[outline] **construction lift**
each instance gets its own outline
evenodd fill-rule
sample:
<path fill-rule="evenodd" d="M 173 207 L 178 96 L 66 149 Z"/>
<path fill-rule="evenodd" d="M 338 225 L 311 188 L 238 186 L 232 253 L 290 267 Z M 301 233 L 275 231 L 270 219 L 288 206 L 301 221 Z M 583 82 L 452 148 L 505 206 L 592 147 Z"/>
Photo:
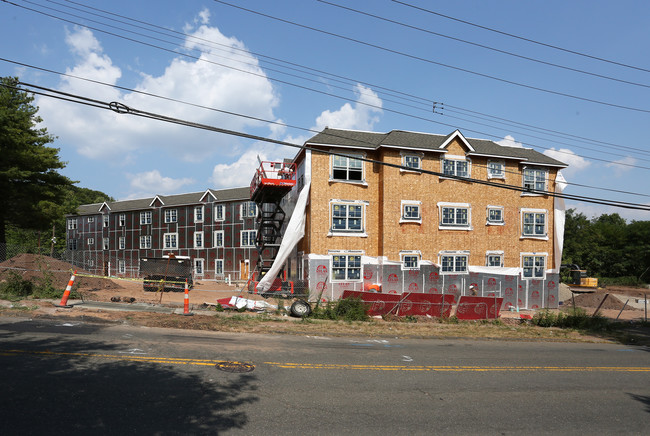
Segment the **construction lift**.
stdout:
<path fill-rule="evenodd" d="M 257 206 L 257 213 L 256 220 L 257 226 L 256 245 L 258 253 L 258 260 L 247 285 L 248 292 L 258 294 L 257 285 L 270 269 L 277 256 L 282 240 L 282 232 L 286 214 L 281 205 L 282 200 L 293 188 L 296 184 L 296 167 L 294 163 L 288 162 L 276 162 L 260 161 L 260 164 L 252 180 L 250 187 L 250 198 Z M 307 298 L 306 289 L 294 289 L 294 281 L 287 281 L 286 270 L 282 269 L 274 279 L 270 288 L 260 293 L 261 297 L 292 298 L 296 299 L 290 308 L 293 315 L 300 316 L 307 316 L 311 311 L 311 307 L 304 298 Z"/>

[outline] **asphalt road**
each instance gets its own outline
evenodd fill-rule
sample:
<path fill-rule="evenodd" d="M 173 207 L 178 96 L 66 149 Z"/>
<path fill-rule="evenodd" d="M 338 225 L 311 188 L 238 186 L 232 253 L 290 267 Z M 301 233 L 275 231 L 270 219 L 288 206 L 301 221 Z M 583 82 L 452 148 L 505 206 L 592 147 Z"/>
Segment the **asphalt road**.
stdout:
<path fill-rule="evenodd" d="M 581 434 L 649 434 L 650 424 L 650 348 L 619 345 L 502 341 L 376 339 L 215 333 L 67 322 L 0 318 L 0 435 L 115 434 L 123 435 L 212 434 L 280 435 L 293 434 Z"/>

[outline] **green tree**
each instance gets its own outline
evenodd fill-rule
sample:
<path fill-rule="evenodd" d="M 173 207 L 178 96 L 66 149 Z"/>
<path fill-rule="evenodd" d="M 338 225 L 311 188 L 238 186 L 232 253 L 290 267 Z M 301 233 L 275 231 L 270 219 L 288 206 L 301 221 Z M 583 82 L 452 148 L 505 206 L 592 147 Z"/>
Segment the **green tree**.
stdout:
<path fill-rule="evenodd" d="M 6 243 L 7 224 L 20 229 L 37 229 L 44 230 L 51 227 L 51 223 L 61 215 L 61 205 L 65 192 L 64 188 L 72 185 L 72 181 L 56 171 L 66 167 L 59 157 L 59 149 L 47 146 L 56 139 L 44 129 L 37 126 L 42 120 L 37 114 L 38 108 L 33 105 L 34 96 L 21 88 L 18 79 L 13 77 L 0 78 L 0 157 L 0 234 L 0 243 Z"/>

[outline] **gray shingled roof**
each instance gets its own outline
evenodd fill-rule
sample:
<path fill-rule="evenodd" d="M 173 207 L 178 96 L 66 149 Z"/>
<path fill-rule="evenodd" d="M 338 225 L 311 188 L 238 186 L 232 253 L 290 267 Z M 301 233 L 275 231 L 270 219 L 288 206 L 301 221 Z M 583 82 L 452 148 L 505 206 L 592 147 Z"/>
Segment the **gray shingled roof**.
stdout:
<path fill-rule="evenodd" d="M 207 191 L 172 195 L 158 195 L 157 197 L 164 203 L 164 207 L 200 204 L 200 200 Z M 150 197 L 146 198 L 111 202 L 106 202 L 111 212 L 120 212 L 138 210 L 143 210 L 151 208 L 151 204 L 156 197 Z M 249 187 L 242 187 L 218 190 L 210 189 L 207 190 L 216 197 L 217 201 L 228 201 L 247 200 L 251 197 Z M 104 203 L 80 205 L 77 210 L 77 215 L 82 215 L 97 214 Z"/>
<path fill-rule="evenodd" d="M 446 151 L 440 147 L 454 132 L 448 135 L 442 135 L 394 130 L 388 133 L 380 133 L 326 128 L 307 141 L 307 144 L 316 145 L 336 146 L 376 150 L 380 147 L 396 147 L 404 149 L 416 149 L 442 153 Z M 467 155 L 476 155 L 491 156 L 518 160 L 536 164 L 566 167 L 566 164 L 529 148 L 509 147 L 500 145 L 490 140 L 483 139 L 465 138 L 474 150 Z"/>

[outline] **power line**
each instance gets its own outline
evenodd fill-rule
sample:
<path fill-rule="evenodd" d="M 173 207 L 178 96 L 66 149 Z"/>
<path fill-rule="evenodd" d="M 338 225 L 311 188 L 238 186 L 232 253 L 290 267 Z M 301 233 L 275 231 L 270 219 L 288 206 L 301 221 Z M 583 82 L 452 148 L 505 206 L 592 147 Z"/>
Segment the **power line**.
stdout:
<path fill-rule="evenodd" d="M 322 3 L 360 14 L 366 16 L 383 21 L 398 25 L 403 27 L 459 42 L 510 56 L 541 64 L 603 79 L 645 88 L 650 88 L 650 85 L 626 80 L 613 77 L 563 65 L 538 59 L 482 44 L 433 31 L 367 12 L 334 3 L 324 0 L 316 0 Z"/>
<path fill-rule="evenodd" d="M 312 88 L 307 87 L 261 74 L 208 60 L 201 57 L 194 56 L 184 53 L 179 53 L 173 50 L 131 38 L 120 35 L 98 28 L 85 25 L 89 28 L 106 34 L 150 47 L 159 49 L 179 55 L 185 56 L 198 61 L 203 61 L 226 68 L 268 79 L 280 83 L 329 96 L 348 101 L 348 98 L 331 93 L 322 91 Z M 457 128 L 457 126 L 423 117 L 418 116 L 404 112 L 395 110 L 381 106 L 373 105 L 366 102 L 358 101 L 357 103 L 389 112 L 425 121 L 434 123 L 452 128 Z M 78 25 L 82 24 L 63 18 L 29 8 L 18 6 L 26 9 L 56 19 Z M 583 157 L 588 159 L 610 163 L 612 159 L 603 159 L 586 156 L 582 156 L 572 153 L 568 153 L 561 150 L 555 150 L 556 153 L 565 154 L 575 156 Z M 646 169 L 650 168 L 623 162 L 611 162 L 614 164 L 621 166 Z M 463 130 L 473 132 L 490 137 L 497 138 L 497 135 L 492 134 L 467 128 L 463 128 Z M 551 148 L 529 143 L 521 142 L 523 144 L 548 150 L 551 150 Z M 121 28 L 116 28 L 122 30 L 142 36 L 148 36 L 126 30 Z M 451 118 L 457 118 L 465 121 L 469 121 L 462 118 L 448 116 Z M 169 43 L 171 42 L 154 38 L 154 39 Z M 115 26 L 108 25 L 104 23 L 99 23 L 115 28 Z M 406 105 L 414 108 L 418 108 L 411 105 Z M 46 9 L 54 10 L 51 7 Z M 252 65 L 257 68 L 256 64 Z M 96 22 L 94 19 L 90 21 Z M 279 71 L 270 69 L 273 71 Z M 439 114 L 441 113 L 433 112 Z"/>
<path fill-rule="evenodd" d="M 313 151 L 330 155 L 343 156 L 348 155 L 330 151 L 324 151 L 317 148 L 273 139 L 194 122 L 137 109 L 118 102 L 108 102 L 81 96 L 23 82 L 17 84 L 41 90 L 22 89 L 4 84 L 0 84 L 6 88 L 18 90 L 107 110 L 110 110 L 119 114 L 126 114 L 219 133 L 301 149 L 308 149 Z M 650 211 L 650 205 L 617 201 L 598 198 L 556 193 L 551 191 L 535 190 L 526 189 L 520 186 L 504 184 L 453 175 L 427 170 L 419 169 L 420 173 L 456 180 L 491 186 L 504 189 L 522 192 L 527 192 L 566 199 L 623 208 Z M 361 157 L 357 158 L 365 162 L 401 169 L 411 169 L 404 166 Z"/>
<path fill-rule="evenodd" d="M 189 102 L 144 91 L 116 85 L 66 73 L 59 72 L 41 67 L 0 58 L 0 61 L 8 62 L 13 64 L 46 72 L 85 81 L 96 84 L 160 99 L 225 114 L 233 116 L 245 118 L 270 124 L 278 125 L 316 134 L 321 132 L 319 130 L 311 129 L 275 121 L 234 112 Z M 566 181 L 565 184 L 584 187 L 593 189 L 645 197 L 650 197 L 650 195 L 627 191 L 613 189 L 571 182 Z M 487 169 L 488 165 L 481 165 L 473 164 L 473 166 Z M 506 169 L 504 173 L 519 174 L 520 173 Z M 369 142 L 368 145 L 374 145 Z M 545 181 L 550 182 L 548 178 Z"/>
<path fill-rule="evenodd" d="M 638 112 L 646 113 L 650 113 L 650 109 L 639 108 L 618 104 L 603 101 L 552 90 L 522 83 L 482 73 L 465 68 L 455 66 L 435 61 L 422 57 L 361 40 L 332 32 L 305 25 L 292 21 L 274 16 L 219 0 L 212 0 L 215 2 L 287 24 L 313 31 L 369 47 L 415 60 L 463 72 L 477 76 L 524 88 L 583 101 L 606 106 Z"/>
<path fill-rule="evenodd" d="M 485 30 L 503 35 L 546 47 L 599 61 L 632 69 L 645 72 L 650 72 L 650 69 L 646 69 L 641 67 L 631 65 L 580 52 L 564 48 L 554 45 L 538 41 L 488 27 L 446 15 L 401 1 L 397 0 L 390 0 L 396 3 L 441 17 Z"/>

